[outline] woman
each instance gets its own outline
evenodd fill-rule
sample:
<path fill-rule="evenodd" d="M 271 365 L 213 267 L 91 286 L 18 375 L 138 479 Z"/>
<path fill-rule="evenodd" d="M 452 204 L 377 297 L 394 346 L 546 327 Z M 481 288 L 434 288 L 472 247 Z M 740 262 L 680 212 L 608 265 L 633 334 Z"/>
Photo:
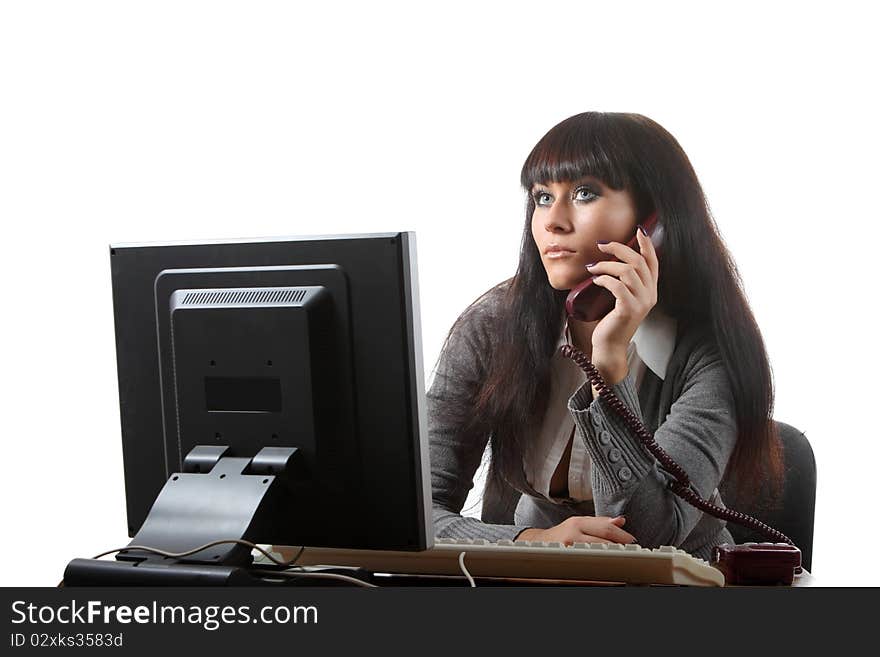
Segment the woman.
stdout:
<path fill-rule="evenodd" d="M 534 148 L 522 167 L 521 182 L 529 197 L 517 274 L 489 290 L 464 311 L 449 332 L 427 397 L 436 537 L 630 543 L 646 546 L 674 545 L 708 561 L 714 546 L 733 540 L 724 523 L 694 508 L 667 490 L 670 478 L 593 389 L 580 369 L 558 352 L 566 340 L 564 303 L 569 289 L 590 276 L 615 297 L 614 310 L 596 322 L 569 321 L 571 343 L 587 355 L 619 399 L 654 433 L 655 441 L 683 467 L 701 496 L 723 507 L 718 488 L 727 475 L 755 494 L 761 485 L 776 487 L 782 475 L 781 450 L 772 419 L 773 396 L 770 369 L 760 332 L 739 285 L 737 270 L 718 234 L 694 170 L 677 141 L 656 122 L 637 114 L 587 112 L 568 118 L 549 131 Z M 488 441 L 491 451 L 481 520 L 459 515 Z M 637 225 L 655 211 L 665 236 L 660 255 Z M 639 250 L 625 246 L 635 232 Z"/>

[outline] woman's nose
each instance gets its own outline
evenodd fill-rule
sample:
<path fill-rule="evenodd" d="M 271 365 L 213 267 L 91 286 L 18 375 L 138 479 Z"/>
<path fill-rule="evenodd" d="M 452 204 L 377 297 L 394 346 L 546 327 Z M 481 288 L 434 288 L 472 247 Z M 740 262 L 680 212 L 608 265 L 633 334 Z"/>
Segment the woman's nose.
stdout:
<path fill-rule="evenodd" d="M 567 232 L 571 230 L 572 226 L 570 212 L 570 208 L 563 201 L 557 201 L 549 208 L 545 216 L 545 229 L 549 232 Z"/>

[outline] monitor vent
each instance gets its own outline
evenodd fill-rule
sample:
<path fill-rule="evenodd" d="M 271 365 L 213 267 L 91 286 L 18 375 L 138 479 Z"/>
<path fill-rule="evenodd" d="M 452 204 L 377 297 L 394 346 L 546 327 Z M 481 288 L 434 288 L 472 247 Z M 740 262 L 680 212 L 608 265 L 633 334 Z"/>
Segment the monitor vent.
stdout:
<path fill-rule="evenodd" d="M 225 305 L 234 304 L 289 304 L 302 302 L 306 294 L 306 290 L 301 288 L 285 288 L 283 289 L 258 289 L 191 291 L 186 293 L 181 304 L 185 306 Z"/>

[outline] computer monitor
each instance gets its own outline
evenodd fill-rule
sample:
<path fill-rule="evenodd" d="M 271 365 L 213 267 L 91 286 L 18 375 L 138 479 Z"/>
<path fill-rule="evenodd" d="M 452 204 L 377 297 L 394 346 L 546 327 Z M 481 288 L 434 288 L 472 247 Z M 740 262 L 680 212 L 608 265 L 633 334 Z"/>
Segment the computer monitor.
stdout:
<path fill-rule="evenodd" d="M 128 530 L 138 543 L 163 543 L 163 549 L 182 550 L 238 533 L 255 543 L 420 551 L 433 545 L 431 505 L 414 233 L 394 233 L 181 243 L 119 244 L 110 247 Z M 213 554 L 218 563 L 242 563 L 242 547 L 232 545 Z"/>

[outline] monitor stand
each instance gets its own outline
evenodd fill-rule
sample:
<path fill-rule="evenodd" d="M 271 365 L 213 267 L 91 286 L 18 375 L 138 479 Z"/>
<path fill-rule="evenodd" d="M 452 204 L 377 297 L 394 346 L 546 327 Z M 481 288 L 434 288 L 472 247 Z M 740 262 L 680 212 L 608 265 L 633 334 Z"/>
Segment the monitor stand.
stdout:
<path fill-rule="evenodd" d="M 302 474 L 301 458 L 296 447 L 264 447 L 252 458 L 225 456 L 229 446 L 195 446 L 184 459 L 182 472 L 173 474 L 165 484 L 143 524 L 126 549 L 117 553 L 115 560 L 75 559 L 68 564 L 64 576 L 65 586 L 259 585 L 262 581 L 248 570 L 253 561 L 250 546 L 234 543 L 222 543 L 184 557 L 168 557 L 137 549 L 139 545 L 177 554 L 223 539 L 241 539 L 252 542 L 276 519 L 277 508 L 291 494 L 289 484 Z"/>

